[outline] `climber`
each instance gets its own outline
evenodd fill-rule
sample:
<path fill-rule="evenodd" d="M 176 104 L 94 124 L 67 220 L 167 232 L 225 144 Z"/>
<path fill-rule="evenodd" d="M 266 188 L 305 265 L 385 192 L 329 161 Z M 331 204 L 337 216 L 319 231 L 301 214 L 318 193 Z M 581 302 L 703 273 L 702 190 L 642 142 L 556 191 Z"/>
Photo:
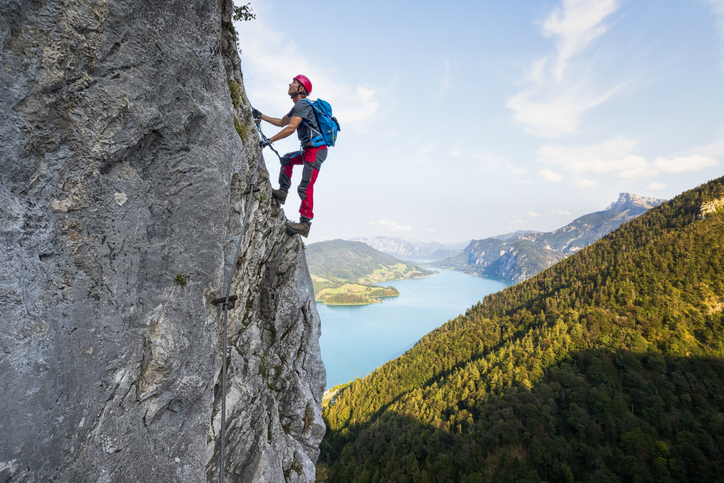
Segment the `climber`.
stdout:
<path fill-rule="evenodd" d="M 280 204 L 284 204 L 291 184 L 292 171 L 295 165 L 303 165 L 302 178 L 297 190 L 301 200 L 299 224 L 287 220 L 286 225 L 289 232 L 299 234 L 307 238 L 313 217 L 313 188 L 322 164 L 327 156 L 327 145 L 315 146 L 312 140 L 312 130 L 320 131 L 312 106 L 305 100 L 312 90 L 312 83 L 305 75 L 297 75 L 289 85 L 288 94 L 294 103 L 293 108 L 281 119 L 271 117 L 263 114 L 257 109 L 253 109 L 253 116 L 258 121 L 263 120 L 275 126 L 283 128 L 280 132 L 268 139 L 260 141 L 260 147 L 263 148 L 274 142 L 287 137 L 296 131 L 301 144 L 301 151 L 289 153 L 280 158 L 279 189 L 272 189 L 272 195 Z"/>

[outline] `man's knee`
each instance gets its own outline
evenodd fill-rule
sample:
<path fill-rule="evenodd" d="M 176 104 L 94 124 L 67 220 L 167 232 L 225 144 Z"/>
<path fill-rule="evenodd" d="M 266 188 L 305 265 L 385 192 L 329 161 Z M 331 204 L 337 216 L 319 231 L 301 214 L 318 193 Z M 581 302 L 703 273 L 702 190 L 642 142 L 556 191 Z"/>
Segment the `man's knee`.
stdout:
<path fill-rule="evenodd" d="M 303 170 L 302 179 L 297 189 L 299 195 L 301 199 L 305 199 L 306 197 L 307 190 L 309 186 L 312 181 L 313 170 L 310 164 L 306 163 Z"/>
<path fill-rule="evenodd" d="M 319 171 L 321 168 L 322 163 L 326 160 L 327 154 L 327 150 L 325 149 L 320 149 L 317 153 L 316 158 L 313 164 L 313 169 L 317 171 Z"/>

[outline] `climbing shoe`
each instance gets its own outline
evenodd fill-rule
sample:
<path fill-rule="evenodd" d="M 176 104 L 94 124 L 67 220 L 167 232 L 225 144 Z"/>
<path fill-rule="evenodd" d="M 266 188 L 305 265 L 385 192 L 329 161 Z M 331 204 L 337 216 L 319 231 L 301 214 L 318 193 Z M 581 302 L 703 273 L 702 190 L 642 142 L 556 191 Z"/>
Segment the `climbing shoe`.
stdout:
<path fill-rule="evenodd" d="M 287 232 L 289 235 L 298 234 L 306 238 L 308 236 L 311 226 L 311 221 L 307 219 L 302 218 L 300 222 L 296 223 L 288 220 L 285 224 Z"/>
<path fill-rule="evenodd" d="M 283 205 L 285 202 L 287 197 L 288 191 L 279 189 L 281 190 L 272 189 L 272 196 L 279 204 Z"/>

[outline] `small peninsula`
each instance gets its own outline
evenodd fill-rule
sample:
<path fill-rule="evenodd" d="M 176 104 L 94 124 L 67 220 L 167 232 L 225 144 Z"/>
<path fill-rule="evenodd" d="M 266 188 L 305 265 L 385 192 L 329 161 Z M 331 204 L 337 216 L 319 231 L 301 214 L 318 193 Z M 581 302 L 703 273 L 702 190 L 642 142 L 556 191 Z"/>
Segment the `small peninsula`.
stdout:
<path fill-rule="evenodd" d="M 384 298 L 394 297 L 399 295 L 399 291 L 395 288 L 390 286 L 386 287 L 374 286 L 363 284 L 344 283 L 346 284 L 336 284 L 320 290 L 319 293 L 315 293 L 316 301 L 324 303 L 328 305 L 365 305 L 382 302 Z"/>
<path fill-rule="evenodd" d="M 415 264 L 403 261 L 374 249 L 363 243 L 343 240 L 332 240 L 309 245 L 306 250 L 307 260 L 314 287 L 316 301 L 331 305 L 364 305 L 382 302 L 386 298 L 398 296 L 399 292 L 393 287 L 382 287 L 374 284 L 397 280 L 421 278 L 433 275 L 435 272 L 427 270 Z"/>

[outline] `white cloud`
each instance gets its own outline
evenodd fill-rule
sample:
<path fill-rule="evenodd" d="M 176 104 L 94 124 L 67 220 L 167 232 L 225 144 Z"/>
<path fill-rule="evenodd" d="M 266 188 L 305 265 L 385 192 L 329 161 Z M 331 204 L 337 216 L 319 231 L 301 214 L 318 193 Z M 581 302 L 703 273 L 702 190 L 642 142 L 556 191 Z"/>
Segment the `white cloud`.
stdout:
<path fill-rule="evenodd" d="M 509 162 L 507 157 L 498 155 L 494 153 L 486 151 L 480 151 L 469 154 L 470 157 L 478 162 L 479 167 L 486 171 L 501 174 L 507 174 L 519 176 L 525 173 L 525 170 Z"/>
<path fill-rule="evenodd" d="M 432 143 L 428 143 L 428 144 L 419 148 L 418 148 L 417 152 L 420 154 L 426 154 L 432 152 L 434 148 L 434 146 Z"/>
<path fill-rule="evenodd" d="M 647 186 L 648 191 L 649 190 L 660 190 L 666 188 L 667 186 L 666 184 L 655 182 L 652 183 Z"/>
<path fill-rule="evenodd" d="M 558 210 L 552 210 L 552 215 L 557 216 L 570 216 L 572 213 L 568 211 Z"/>
<path fill-rule="evenodd" d="M 709 167 L 718 166 L 718 160 L 709 157 L 694 155 L 693 156 L 670 158 L 672 159 L 661 157 L 656 158 L 653 165 L 656 169 L 664 173 L 670 174 L 675 173 L 681 173 L 697 171 Z"/>
<path fill-rule="evenodd" d="M 584 112 L 605 102 L 615 95 L 622 91 L 626 84 L 621 84 L 601 94 L 595 95 L 589 93 L 581 86 L 574 86 L 549 94 L 544 93 L 545 90 L 552 91 L 557 89 L 530 88 L 518 94 L 507 101 L 505 106 L 515 111 L 514 118 L 519 122 L 527 126 L 526 132 L 536 135 L 549 138 L 557 138 L 577 131 L 580 117 Z"/>
<path fill-rule="evenodd" d="M 612 175 L 620 179 L 642 179 L 649 178 L 662 174 L 676 174 L 696 171 L 719 165 L 718 161 L 711 157 L 696 154 L 671 158 L 658 157 L 652 162 L 639 155 L 634 154 L 638 141 L 620 136 L 597 145 L 573 147 L 554 145 L 547 145 L 540 148 L 538 154 L 538 160 L 547 164 L 558 166 L 563 170 L 573 175 L 581 176 L 600 175 Z M 715 151 L 716 144 L 705 147 L 711 152 Z M 545 179 L 544 170 L 539 173 Z"/>
<path fill-rule="evenodd" d="M 525 173 L 525 170 L 521 168 L 514 165 L 507 163 L 504 167 L 504 172 L 510 174 L 514 175 L 519 176 Z"/>
<path fill-rule="evenodd" d="M 580 189 L 583 189 L 597 185 L 598 184 L 594 181 L 593 181 L 586 178 L 578 180 L 577 180 L 570 184 Z"/>
<path fill-rule="evenodd" d="M 562 6 L 551 14 L 543 23 L 542 29 L 544 36 L 557 38 L 557 53 L 553 72 L 556 79 L 562 80 L 564 72 L 571 58 L 585 49 L 592 41 L 606 32 L 607 28 L 602 22 L 619 8 L 619 0 L 564 0 Z"/>
<path fill-rule="evenodd" d="M 261 19 L 260 11 L 256 11 L 258 17 L 254 21 L 241 23 L 237 22 L 236 27 L 242 48 L 240 55 L 244 68 L 246 88 L 253 84 L 253 91 L 246 92 L 253 105 L 263 111 L 275 115 L 288 112 L 290 105 L 289 99 L 286 95 L 289 83 L 295 75 L 302 73 L 311 79 L 313 85 L 312 97 L 321 96 L 333 106 L 335 115 L 343 124 L 370 119 L 379 109 L 375 87 L 363 82 L 357 85 L 351 85 L 335 80 L 339 77 L 313 56 L 308 55 L 309 49 L 301 49 L 291 37 L 275 30 Z M 264 5 L 253 6 L 262 10 Z"/>
<path fill-rule="evenodd" d="M 582 110 L 572 99 L 567 99 L 562 97 L 547 101 L 538 101 L 534 99 L 538 96 L 537 92 L 525 91 L 506 101 L 506 107 L 515 111 L 514 118 L 519 122 L 527 126 L 526 132 L 550 138 L 555 138 L 567 133 L 575 132 L 578 124 L 578 116 Z"/>
<path fill-rule="evenodd" d="M 443 65 L 444 77 L 441 88 L 439 92 L 439 98 L 442 99 L 450 86 L 451 75 L 449 59 L 445 59 Z"/>
<path fill-rule="evenodd" d="M 453 157 L 458 157 L 462 156 L 462 152 L 460 148 L 458 148 L 460 147 L 452 149 L 449 153 L 448 156 Z"/>
<path fill-rule="evenodd" d="M 718 157 L 724 155 L 724 133 L 720 133 L 720 137 L 722 137 L 722 139 L 711 144 L 691 150 L 692 153 L 696 153 L 702 156 L 711 157 Z"/>
<path fill-rule="evenodd" d="M 514 118 L 523 125 L 528 133 L 545 137 L 554 138 L 577 131 L 582 113 L 605 102 L 623 90 L 629 84 L 625 81 L 611 88 L 595 88 L 590 76 L 585 74 L 583 66 L 593 62 L 591 55 L 576 64 L 571 64 L 575 56 L 581 53 L 597 38 L 604 34 L 608 28 L 603 22 L 619 8 L 620 0 L 563 0 L 562 4 L 542 24 L 542 32 L 544 36 L 556 39 L 556 53 L 533 61 L 528 76 L 526 88 L 506 101 L 506 106 L 514 111 Z"/>
<path fill-rule="evenodd" d="M 544 180 L 550 182 L 559 182 L 563 180 L 563 176 L 548 169 L 544 169 L 539 172 L 539 176 Z"/>
<path fill-rule="evenodd" d="M 613 174 L 621 178 L 629 178 L 645 177 L 651 167 L 645 158 L 631 154 L 638 142 L 620 136 L 597 145 L 573 147 L 554 145 L 547 145 L 539 148 L 539 161 L 549 164 L 560 166 L 563 170 L 575 175 L 598 174 Z"/>
<path fill-rule="evenodd" d="M 713 13 L 717 18 L 716 24 L 718 33 L 720 39 L 722 51 L 724 52 L 724 0 L 705 0 L 705 2 L 711 9 Z"/>
<path fill-rule="evenodd" d="M 531 218 L 538 218 L 542 217 L 542 215 L 537 213 L 533 211 L 530 211 L 526 213 L 527 216 Z"/>
<path fill-rule="evenodd" d="M 411 226 L 407 226 L 399 225 L 398 223 L 386 220 L 381 220 L 377 221 L 371 221 L 367 223 L 371 225 L 379 226 L 393 232 L 404 232 L 411 231 Z"/>
<path fill-rule="evenodd" d="M 433 228 L 427 228 L 426 231 L 431 232 L 437 232 L 437 229 Z"/>

